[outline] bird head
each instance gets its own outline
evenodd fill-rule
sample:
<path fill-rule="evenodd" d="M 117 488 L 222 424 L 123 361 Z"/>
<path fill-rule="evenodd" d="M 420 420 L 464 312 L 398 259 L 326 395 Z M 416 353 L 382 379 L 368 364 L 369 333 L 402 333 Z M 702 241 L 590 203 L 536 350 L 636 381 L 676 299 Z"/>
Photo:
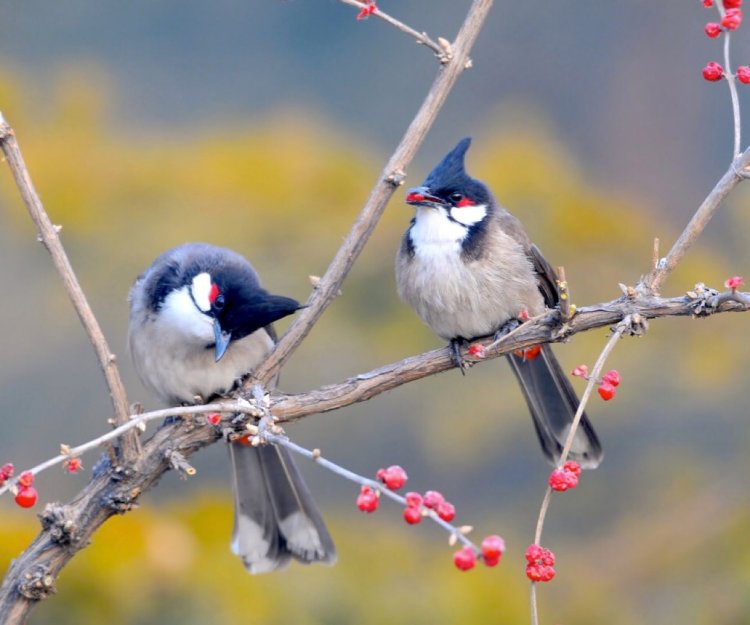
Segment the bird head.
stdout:
<path fill-rule="evenodd" d="M 153 297 L 157 303 L 155 307 L 164 321 L 186 341 L 214 348 L 216 362 L 222 358 L 232 341 L 238 340 L 298 310 L 301 305 L 294 299 L 270 294 L 261 287 L 254 269 L 243 257 L 230 250 L 202 244 L 189 244 L 179 249 L 179 253 L 172 256 L 155 281 Z"/>
<path fill-rule="evenodd" d="M 411 205 L 439 211 L 451 221 L 469 227 L 482 221 L 489 213 L 492 203 L 492 197 L 488 188 L 481 182 L 466 174 L 464 162 L 465 156 L 472 140 L 468 137 L 463 139 L 434 167 L 421 186 L 409 190 L 406 197 L 406 202 Z"/>

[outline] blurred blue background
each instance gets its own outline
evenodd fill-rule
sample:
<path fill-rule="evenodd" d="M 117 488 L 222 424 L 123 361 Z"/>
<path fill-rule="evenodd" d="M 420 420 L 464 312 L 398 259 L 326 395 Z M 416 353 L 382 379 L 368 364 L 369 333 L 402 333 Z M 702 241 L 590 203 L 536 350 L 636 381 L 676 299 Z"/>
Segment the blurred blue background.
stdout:
<path fill-rule="evenodd" d="M 63 241 L 119 361 L 131 400 L 158 406 L 136 380 L 125 351 L 128 289 L 133 279 L 163 250 L 191 239 L 231 246 L 251 258 L 269 289 L 304 300 L 309 292 L 308 274 L 322 274 L 434 78 L 438 65 L 429 51 L 375 18 L 358 23 L 355 9 L 336 2 L 116 2 L 8 0 L 0 6 L 0 108 L 16 131 L 34 180 L 53 221 L 63 225 Z M 395 462 L 406 467 L 413 489 L 439 488 L 457 505 L 459 522 L 475 525 L 477 537 L 498 532 L 510 547 L 499 569 L 457 573 L 443 535 L 431 527 L 408 528 L 388 503 L 372 518 L 356 512 L 354 486 L 302 464 L 338 540 L 340 557 L 334 569 L 301 568 L 262 578 L 249 577 L 227 551 L 230 520 L 225 452 L 219 444 L 194 458 L 199 474 L 187 483 L 171 477 L 142 499 L 142 510 L 112 522 L 60 577 L 58 595 L 35 611 L 31 623 L 246 622 L 344 623 L 525 622 L 529 617 L 522 551 L 530 543 L 549 468 L 542 459 L 520 395 L 504 362 L 494 361 L 472 369 L 464 379 L 454 371 L 391 392 L 365 404 L 307 419 L 287 429 L 294 439 L 365 475 Z M 537 5 L 497 1 L 472 55 L 474 67 L 462 76 L 411 167 L 406 184 L 419 184 L 434 163 L 465 134 L 475 139 L 467 164 L 521 220 L 553 265 L 564 265 L 578 306 L 612 299 L 649 268 L 653 236 L 660 236 L 665 251 L 730 162 L 732 127 L 727 85 L 705 83 L 699 71 L 708 60 L 720 60 L 720 42 L 704 37 L 703 24 L 718 19 L 698 2 L 683 4 L 636 1 L 625 3 L 552 3 Z M 543 621 L 583 623 L 745 623 L 750 554 L 744 535 L 750 521 L 743 477 L 747 472 L 746 327 L 744 316 L 726 315 L 705 321 L 678 319 L 654 322 L 646 338 L 622 340 L 609 363 L 624 379 L 613 402 L 594 401 L 589 411 L 607 450 L 603 467 L 583 476 L 580 489 L 554 499 L 543 542 L 558 554 L 558 580 L 540 590 Z M 97 363 L 7 172 L 0 173 L 1 325 L 7 329 L 0 354 L 0 461 L 27 467 L 105 430 L 111 407 Z M 411 213 L 398 192 L 339 297 L 283 372 L 282 389 L 309 390 L 441 344 L 395 295 L 391 262 Z M 702 280 L 715 287 L 747 268 L 747 190 L 735 192 L 663 292 L 678 295 Z M 452 39 L 470 3 L 382 0 L 379 6 L 420 31 Z M 0 569 L 35 535 L 37 522 L 6 499 L 0 502 Z M 595 360 L 607 334 L 596 330 L 555 348 L 565 367 Z M 70 499 L 87 480 L 52 470 L 37 479 L 42 502 Z M 733 36 L 732 53 L 738 64 L 750 63 L 748 37 L 742 28 Z"/>

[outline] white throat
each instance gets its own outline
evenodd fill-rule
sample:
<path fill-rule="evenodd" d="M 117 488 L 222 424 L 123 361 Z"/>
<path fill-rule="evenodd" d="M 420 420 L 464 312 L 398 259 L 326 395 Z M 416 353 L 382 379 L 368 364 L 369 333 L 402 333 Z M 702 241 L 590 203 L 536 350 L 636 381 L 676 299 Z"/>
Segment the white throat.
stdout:
<path fill-rule="evenodd" d="M 451 209 L 451 219 L 444 208 L 435 208 L 420 206 L 416 208 L 415 222 L 410 231 L 410 238 L 417 254 L 425 254 L 444 253 L 450 250 L 459 252 L 463 241 L 468 235 L 470 226 L 476 224 L 487 216 L 487 205 L 477 205 Z"/>

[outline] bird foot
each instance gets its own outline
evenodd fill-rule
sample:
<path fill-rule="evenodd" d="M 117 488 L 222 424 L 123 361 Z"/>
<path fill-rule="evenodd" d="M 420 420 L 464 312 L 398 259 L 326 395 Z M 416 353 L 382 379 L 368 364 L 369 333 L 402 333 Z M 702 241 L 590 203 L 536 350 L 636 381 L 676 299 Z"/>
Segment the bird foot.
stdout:
<path fill-rule="evenodd" d="M 466 365 L 467 364 L 462 357 L 461 352 L 462 347 L 468 343 L 463 337 L 458 337 L 450 340 L 449 346 L 452 351 L 452 358 L 457 367 L 460 369 L 462 375 L 465 375 Z"/>
<path fill-rule="evenodd" d="M 509 334 L 516 329 L 521 326 L 521 321 L 517 319 L 511 319 L 502 326 L 495 332 L 494 337 L 494 341 L 497 341 L 505 336 Z"/>

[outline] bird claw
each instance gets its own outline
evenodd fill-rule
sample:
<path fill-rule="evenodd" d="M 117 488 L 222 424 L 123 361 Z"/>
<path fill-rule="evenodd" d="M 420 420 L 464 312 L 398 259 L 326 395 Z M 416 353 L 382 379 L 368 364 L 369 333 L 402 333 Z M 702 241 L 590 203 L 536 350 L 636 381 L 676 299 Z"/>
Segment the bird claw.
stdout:
<path fill-rule="evenodd" d="M 458 337 L 450 340 L 449 346 L 452 351 L 452 359 L 454 363 L 460 370 L 462 375 L 465 375 L 466 371 L 466 361 L 462 358 L 461 351 L 462 347 L 468 342 L 461 337 Z"/>
<path fill-rule="evenodd" d="M 494 341 L 497 341 L 505 336 L 506 336 L 516 329 L 521 326 L 521 321 L 517 319 L 511 319 L 502 326 L 495 332 L 494 337 Z"/>

